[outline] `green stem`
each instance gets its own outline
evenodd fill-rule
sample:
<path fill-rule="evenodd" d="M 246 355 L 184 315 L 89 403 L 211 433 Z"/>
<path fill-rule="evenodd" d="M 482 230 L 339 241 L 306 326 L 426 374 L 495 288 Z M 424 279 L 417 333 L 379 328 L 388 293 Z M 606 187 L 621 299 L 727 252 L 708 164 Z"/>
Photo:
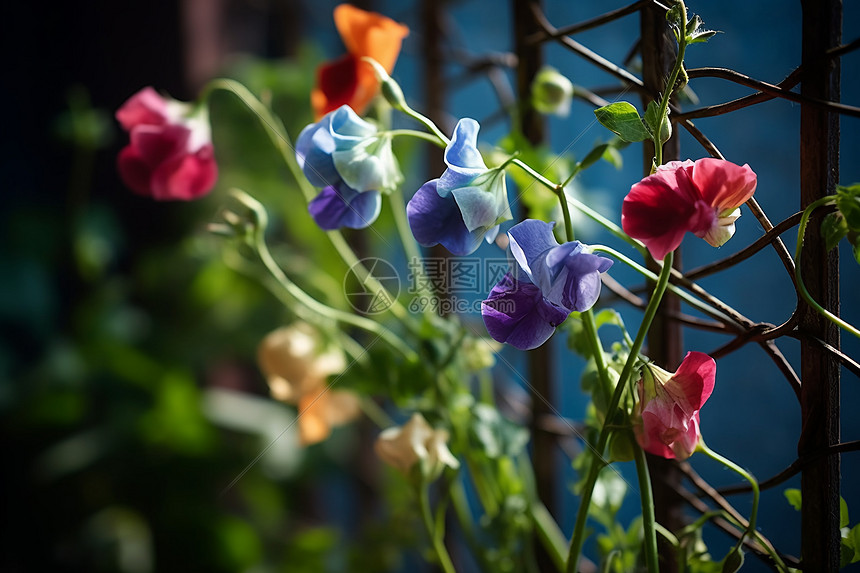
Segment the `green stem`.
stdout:
<path fill-rule="evenodd" d="M 592 309 L 581 312 L 581 317 L 585 331 L 587 341 L 589 342 L 590 348 L 597 368 L 600 381 L 600 386 L 603 397 L 603 402 L 608 404 L 612 390 L 612 383 L 609 377 L 602 344 L 599 337 L 597 328 Z"/>
<path fill-rule="evenodd" d="M 599 213 L 595 211 L 574 197 L 567 195 L 567 202 L 574 206 L 576 209 L 603 227 L 613 235 L 623 241 L 629 244 L 639 252 L 644 257 L 647 251 L 646 247 L 640 242 L 626 234 L 622 228 Z"/>
<path fill-rule="evenodd" d="M 567 195 L 564 191 L 566 184 L 557 184 L 548 179 L 520 160 L 515 158 L 512 162 L 530 175 L 538 182 L 551 191 L 560 199 L 562 211 L 565 218 L 565 225 L 569 225 L 570 218 L 569 205 L 573 205 L 576 209 L 603 227 L 612 234 L 632 246 L 644 256 L 647 250 L 643 244 L 625 233 L 622 228 L 599 213 L 595 211 L 574 197 Z M 573 240 L 572 226 L 568 234 L 569 240 Z"/>
<path fill-rule="evenodd" d="M 428 141 L 442 148 L 446 146 L 445 142 L 440 139 L 438 135 L 431 134 L 421 131 L 406 129 L 397 129 L 385 132 L 392 137 L 403 136 L 408 136 Z"/>
<path fill-rule="evenodd" d="M 606 464 L 603 455 L 610 433 L 610 426 L 638 357 L 646 335 L 657 312 L 660 303 L 667 288 L 672 266 L 673 253 L 669 253 L 664 260 L 662 269 L 644 314 L 642 322 L 607 409 L 607 415 L 600 433 L 582 495 L 568 557 L 567 566 L 567 573 L 575 573 L 584 541 L 586 523 L 592 494 L 600 469 Z"/>
<path fill-rule="evenodd" d="M 662 96 L 658 115 L 659 123 L 653 137 L 655 149 L 655 162 L 657 166 L 662 165 L 662 152 L 663 142 L 661 138 L 663 121 L 668 121 L 667 114 L 671 96 L 674 92 L 674 88 L 680 72 L 683 67 L 683 62 L 687 43 L 686 36 L 687 11 L 683 0 L 679 0 L 678 4 L 681 12 L 681 28 L 678 37 L 678 52 L 675 64 L 665 87 L 663 96 Z"/>
<path fill-rule="evenodd" d="M 631 434 L 630 438 L 633 444 L 634 454 L 640 493 L 643 521 L 645 557 L 648 571 L 654 573 L 659 572 L 659 566 L 656 533 L 656 523 L 653 493 L 645 453 Z M 677 545 L 677 538 L 674 543 Z"/>
<path fill-rule="evenodd" d="M 445 573 L 456 573 L 455 569 L 443 541 L 438 533 L 437 527 L 431 510 L 429 498 L 429 490 L 427 482 L 422 478 L 418 491 L 421 514 L 428 534 L 440 564 Z"/>
<path fill-rule="evenodd" d="M 231 79 L 220 78 L 210 81 L 204 88 L 200 97 L 200 101 L 205 101 L 211 93 L 217 90 L 223 90 L 233 94 L 245 104 L 257 117 L 264 128 L 270 140 L 278 151 L 299 186 L 306 201 L 310 201 L 317 194 L 317 190 L 307 181 L 295 157 L 295 151 L 288 134 L 281 120 L 243 84 Z"/>
<path fill-rule="evenodd" d="M 753 493 L 753 502 L 748 525 L 745 534 L 741 536 L 738 542 L 738 547 L 741 545 L 746 537 L 754 537 L 760 494 L 759 486 L 757 480 L 748 472 L 730 460 L 713 451 L 700 438 L 697 449 L 712 459 L 722 464 L 739 475 L 750 483 Z"/>
<path fill-rule="evenodd" d="M 221 78 L 213 80 L 204 87 L 200 97 L 201 104 L 213 91 L 222 90 L 233 94 L 245 104 L 257 117 L 273 145 L 277 149 L 300 189 L 306 201 L 312 200 L 318 192 L 307 180 L 297 162 L 294 148 L 282 121 L 245 86 L 234 80 Z M 344 262 L 358 275 L 364 286 L 376 294 L 380 294 L 392 302 L 389 310 L 408 327 L 408 313 L 367 270 L 360 262 L 344 238 L 340 231 L 327 231 L 327 235 Z"/>
<path fill-rule="evenodd" d="M 526 172 L 545 187 L 554 193 L 556 193 L 559 185 L 551 181 L 518 158 L 513 158 L 510 162 L 516 165 Z"/>
<path fill-rule="evenodd" d="M 692 306 L 729 324 L 738 325 L 736 321 L 721 311 L 703 302 L 686 291 L 675 285 L 669 284 L 667 288 L 671 292 Z M 591 245 L 590 248 L 595 252 L 602 252 L 610 255 L 639 273 L 650 280 L 655 281 L 659 278 L 656 274 L 617 251 L 609 247 L 601 245 Z"/>
<path fill-rule="evenodd" d="M 272 276 L 296 301 L 322 316 L 335 321 L 355 326 L 377 335 L 402 354 L 409 362 L 418 362 L 418 355 L 397 336 L 392 332 L 375 321 L 330 307 L 318 301 L 306 293 L 288 278 L 272 256 L 265 241 L 264 233 L 268 223 L 268 217 L 264 208 L 258 201 L 247 194 L 237 189 L 232 189 L 232 194 L 238 201 L 247 207 L 253 212 L 256 219 L 256 223 L 253 234 L 253 246 L 261 260 Z"/>
<path fill-rule="evenodd" d="M 419 122 L 429 129 L 432 134 L 443 144 L 442 147 L 445 147 L 450 144 L 450 140 L 436 125 L 432 120 L 408 106 L 404 106 L 402 110 L 407 116 L 411 117 Z"/>
<path fill-rule="evenodd" d="M 821 306 L 811 295 L 803 282 L 800 262 L 805 233 L 808 222 L 813 211 L 819 207 L 834 203 L 836 197 L 831 195 L 820 199 L 812 203 L 804 211 L 798 229 L 798 239 L 795 254 L 795 276 L 799 291 L 805 301 L 821 315 L 848 332 L 859 338 L 860 338 L 860 330 L 840 318 Z"/>
<path fill-rule="evenodd" d="M 530 506 L 531 517 L 539 538 L 554 564 L 559 572 L 564 571 L 565 561 L 565 551 L 567 547 L 567 541 L 555 520 L 550 513 L 544 504 L 537 500 L 533 500 Z"/>
<path fill-rule="evenodd" d="M 382 408 L 369 396 L 362 396 L 359 404 L 361 409 L 364 413 L 375 425 L 381 429 L 385 429 L 395 425 L 393 421 L 383 408 Z"/>
<path fill-rule="evenodd" d="M 406 216 L 406 206 L 401 188 L 397 187 L 389 196 L 396 228 L 408 260 L 409 268 L 418 275 L 416 278 L 419 294 L 426 297 L 432 297 L 433 293 L 428 288 L 428 282 L 421 253 L 413 235 Z M 425 313 L 432 313 L 430 305 L 425 305 Z"/>

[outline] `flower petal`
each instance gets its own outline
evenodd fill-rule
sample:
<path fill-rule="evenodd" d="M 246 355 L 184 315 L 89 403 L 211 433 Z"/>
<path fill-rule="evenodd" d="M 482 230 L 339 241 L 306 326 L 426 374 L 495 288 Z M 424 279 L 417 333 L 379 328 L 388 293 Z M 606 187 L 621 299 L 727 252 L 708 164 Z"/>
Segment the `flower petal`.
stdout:
<path fill-rule="evenodd" d="M 332 153 L 335 149 L 335 143 L 329 131 L 331 120 L 330 114 L 323 117 L 319 122 L 306 126 L 300 134 L 296 142 L 296 157 L 298 163 L 309 182 L 316 187 L 325 187 L 336 184 L 341 180 L 332 158 Z"/>
<path fill-rule="evenodd" d="M 757 183 L 757 176 L 747 164 L 740 166 L 728 161 L 712 158 L 704 158 L 696 161 L 692 171 L 692 180 L 704 200 L 719 213 L 736 209 L 752 197 L 755 191 Z"/>
<path fill-rule="evenodd" d="M 477 137 L 480 126 L 474 119 L 468 118 L 459 119 L 450 143 L 444 153 L 444 160 L 448 168 L 440 179 L 439 184 L 440 193 L 444 195 L 457 188 L 469 186 L 474 179 L 488 170 L 477 147 Z"/>
<path fill-rule="evenodd" d="M 117 161 L 117 169 L 124 184 L 137 194 L 144 195 L 151 195 L 151 187 L 150 183 L 153 169 L 144 159 L 136 148 L 131 145 L 128 145 L 120 151 Z"/>
<path fill-rule="evenodd" d="M 676 164 L 675 169 L 664 168 L 634 184 L 622 204 L 622 227 L 629 236 L 643 241 L 655 259 L 662 260 L 668 252 L 675 250 L 681 243 L 684 235 L 691 227 L 691 223 L 698 226 L 697 205 L 699 195 L 688 175 L 687 166 L 680 162 L 672 162 Z"/>
<path fill-rule="evenodd" d="M 148 86 L 139 91 L 130 98 L 117 110 L 115 117 L 125 130 L 129 130 L 140 125 L 165 125 L 168 120 L 168 102 L 152 88 Z"/>
<path fill-rule="evenodd" d="M 713 391 L 715 383 L 716 365 L 715 360 L 705 353 L 692 351 L 688 352 L 675 374 L 665 385 L 666 390 L 685 410 L 689 415 L 700 409 L 710 396 Z"/>
<path fill-rule="evenodd" d="M 361 141 L 376 134 L 378 130 L 374 125 L 360 118 L 349 105 L 342 105 L 330 115 L 329 130 L 334 141 L 336 150 L 343 150 L 351 148 Z"/>
<path fill-rule="evenodd" d="M 329 186 L 323 189 L 308 205 L 308 209 L 315 222 L 322 230 L 333 230 L 345 227 L 356 229 L 364 228 L 372 224 L 378 216 L 381 208 L 381 195 L 376 191 L 358 192 L 341 183 L 336 186 Z"/>
<path fill-rule="evenodd" d="M 471 232 L 467 229 L 459 208 L 453 196 L 441 197 L 437 191 L 438 178 L 424 184 L 407 204 L 407 216 L 413 235 L 422 246 L 432 246 L 440 243 L 453 254 L 462 256 L 472 253 L 480 246 L 484 234 L 481 229 Z"/>
<path fill-rule="evenodd" d="M 131 130 L 130 135 L 131 146 L 136 148 L 141 158 L 151 166 L 154 167 L 166 160 L 184 152 L 191 132 L 184 127 L 179 125 L 156 126 L 142 125 Z"/>
<path fill-rule="evenodd" d="M 311 103 L 317 120 L 344 105 L 349 105 L 361 113 L 373 94 L 368 97 L 364 95 L 360 98 L 356 97 L 359 86 L 359 59 L 354 55 L 348 54 L 338 59 L 321 65 L 317 70 L 317 87 L 312 90 L 311 97 Z"/>
<path fill-rule="evenodd" d="M 538 278 L 539 268 L 534 266 L 540 255 L 559 245 L 552 232 L 554 224 L 534 219 L 527 219 L 513 226 L 508 230 L 509 242 L 512 255 L 520 267 L 535 284 L 539 284 Z"/>
<path fill-rule="evenodd" d="M 538 287 L 528 281 L 517 281 L 508 272 L 489 294 L 488 299 L 482 302 L 482 316 L 489 334 L 497 341 L 507 343 L 521 350 L 530 350 L 541 345 L 552 336 L 556 327 L 568 317 L 569 311 L 551 304 L 544 299 Z"/>
<path fill-rule="evenodd" d="M 580 312 L 590 309 L 598 300 L 601 288 L 601 282 L 600 273 L 604 272 L 612 266 L 613 262 L 610 260 L 591 253 L 578 252 L 565 258 L 563 263 L 567 271 L 561 303 L 567 308 Z"/>
<path fill-rule="evenodd" d="M 214 155 L 213 146 L 210 144 L 203 147 L 193 154 L 184 154 L 163 163 L 154 171 L 151 181 L 153 198 L 159 200 L 192 200 L 207 194 L 212 188 L 217 180 L 218 170 Z"/>
<path fill-rule="evenodd" d="M 368 56 L 380 63 L 387 72 L 391 73 L 401 48 L 402 40 L 409 34 L 409 28 L 383 15 L 363 10 L 347 4 L 341 4 L 336 7 L 333 14 L 336 27 L 348 51 L 357 57 Z"/>

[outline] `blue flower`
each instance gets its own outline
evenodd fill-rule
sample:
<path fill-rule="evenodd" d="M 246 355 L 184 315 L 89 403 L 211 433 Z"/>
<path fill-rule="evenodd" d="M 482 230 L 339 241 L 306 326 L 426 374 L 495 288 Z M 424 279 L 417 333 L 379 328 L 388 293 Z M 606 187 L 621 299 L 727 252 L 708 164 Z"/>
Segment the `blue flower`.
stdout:
<path fill-rule="evenodd" d="M 337 185 L 326 187 L 309 203 L 308 208 L 312 217 L 320 228 L 327 231 L 345 227 L 359 229 L 369 226 L 379 216 L 381 205 L 381 196 L 379 191 L 358 192 L 342 182 Z"/>
<path fill-rule="evenodd" d="M 530 219 L 513 226 L 508 232 L 511 252 L 514 259 L 513 269 L 492 290 L 487 300 L 482 302 L 482 315 L 489 333 L 496 341 L 508 343 L 522 350 L 534 349 L 544 343 L 572 311 L 586 311 L 598 300 L 601 286 L 600 275 L 611 267 L 613 261 L 588 252 L 586 246 L 576 240 L 559 245 L 552 233 L 553 224 Z"/>
<path fill-rule="evenodd" d="M 411 229 L 417 241 L 424 246 L 442 245 L 455 255 L 466 255 L 475 251 L 480 245 L 482 239 L 492 243 L 498 233 L 498 224 L 512 218 L 507 198 L 504 170 L 500 168 L 488 169 L 477 148 L 477 136 L 480 126 L 474 119 L 464 118 L 458 122 L 452 139 L 445 151 L 444 158 L 447 168 L 441 177 L 424 184 L 407 205 L 407 213 Z"/>
<path fill-rule="evenodd" d="M 319 122 L 307 126 L 300 134 L 296 144 L 296 155 L 298 163 L 310 183 L 324 190 L 308 205 L 314 220 L 324 229 L 329 230 L 341 227 L 362 228 L 371 224 L 379 214 L 380 192 L 391 192 L 403 179 L 391 148 L 391 135 L 378 132 L 376 126 L 358 117 L 350 107 L 345 105 L 325 115 Z M 369 197 L 358 197 L 367 192 Z"/>

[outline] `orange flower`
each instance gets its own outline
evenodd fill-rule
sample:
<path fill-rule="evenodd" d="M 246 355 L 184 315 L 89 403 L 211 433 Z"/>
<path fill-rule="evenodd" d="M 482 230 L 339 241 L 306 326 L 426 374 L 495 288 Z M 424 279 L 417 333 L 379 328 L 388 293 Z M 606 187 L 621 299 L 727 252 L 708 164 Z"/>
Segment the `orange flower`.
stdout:
<path fill-rule="evenodd" d="M 346 366 L 342 351 L 333 347 L 325 347 L 318 332 L 309 324 L 301 322 L 273 331 L 264 338 L 258 349 L 258 362 L 263 373 L 266 377 L 273 399 L 297 405 L 299 437 L 302 445 L 309 445 L 327 439 L 332 427 L 346 424 L 360 415 L 359 397 L 349 390 L 335 390 L 325 383 L 328 376 L 342 372 Z"/>
<path fill-rule="evenodd" d="M 392 71 L 400 51 L 402 40 L 409 32 L 408 28 L 383 15 L 365 11 L 347 4 L 340 4 L 334 10 L 335 25 L 348 51 L 347 55 L 322 65 L 317 71 L 317 87 L 311 92 L 311 101 L 317 121 L 327 113 L 345 104 L 351 106 L 356 113 L 361 114 L 378 90 L 378 82 L 371 66 L 360 59 L 367 56 L 379 62 L 388 73 Z"/>

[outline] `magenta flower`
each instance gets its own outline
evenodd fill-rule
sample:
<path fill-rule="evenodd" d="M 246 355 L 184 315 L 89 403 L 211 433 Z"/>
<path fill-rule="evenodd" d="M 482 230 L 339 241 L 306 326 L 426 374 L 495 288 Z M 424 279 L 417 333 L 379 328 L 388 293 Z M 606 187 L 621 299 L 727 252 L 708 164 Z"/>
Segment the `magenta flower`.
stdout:
<path fill-rule="evenodd" d="M 739 207 L 753 196 L 758 178 L 748 165 L 739 166 L 725 160 L 705 158 L 695 161 L 674 161 L 658 167 L 656 172 L 632 186 L 622 205 L 622 226 L 628 235 L 642 241 L 655 259 L 662 260 L 668 252 L 674 251 L 680 244 L 685 233 L 689 231 L 715 247 L 722 246 L 735 232 L 734 222 L 740 217 Z"/>
<path fill-rule="evenodd" d="M 206 194 L 212 189 L 217 179 L 218 170 L 215 159 L 206 107 L 194 108 L 189 104 L 163 97 L 150 87 L 146 87 L 132 96 L 116 113 L 116 118 L 130 136 L 130 142 L 119 154 L 117 163 L 119 173 L 124 183 L 135 192 L 159 200 L 191 200 Z"/>
<path fill-rule="evenodd" d="M 714 389 L 716 365 L 712 357 L 700 352 L 688 352 L 677 371 L 673 374 L 651 364 L 646 365 L 638 383 L 639 401 L 636 408 L 634 427 L 638 443 L 647 452 L 669 459 L 685 460 L 694 453 L 701 437 L 699 426 L 699 411 Z"/>

